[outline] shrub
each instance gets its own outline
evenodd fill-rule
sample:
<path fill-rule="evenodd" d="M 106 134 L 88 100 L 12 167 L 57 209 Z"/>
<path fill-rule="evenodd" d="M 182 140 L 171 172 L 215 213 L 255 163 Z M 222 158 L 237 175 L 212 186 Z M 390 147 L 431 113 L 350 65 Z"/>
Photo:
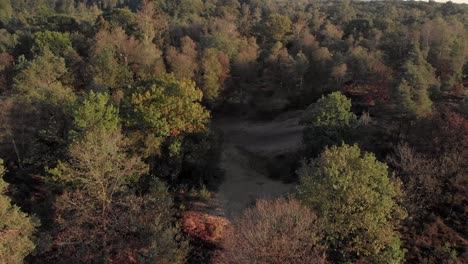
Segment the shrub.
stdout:
<path fill-rule="evenodd" d="M 263 200 L 257 201 L 255 207 L 247 209 L 244 213 L 236 222 L 233 228 L 226 235 L 223 243 L 224 251 L 218 258 L 220 263 L 308 263 L 325 263 L 324 250 L 318 243 L 320 235 L 317 226 L 317 218 L 313 212 L 300 204 L 297 200 L 281 198 L 273 201 Z"/>

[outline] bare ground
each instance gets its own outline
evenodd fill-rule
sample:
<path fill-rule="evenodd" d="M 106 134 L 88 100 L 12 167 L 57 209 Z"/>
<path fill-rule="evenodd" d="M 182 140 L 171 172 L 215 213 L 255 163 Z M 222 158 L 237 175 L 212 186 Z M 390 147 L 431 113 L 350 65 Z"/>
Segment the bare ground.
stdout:
<path fill-rule="evenodd" d="M 215 120 L 215 126 L 222 131 L 224 140 L 220 165 L 224 172 L 224 180 L 214 198 L 217 210 L 215 214 L 224 216 L 231 219 L 260 198 L 273 198 L 281 196 L 293 191 L 295 187 L 294 184 L 288 184 L 270 177 L 267 165 L 273 158 L 279 155 L 286 155 L 295 151 L 300 147 L 303 127 L 298 124 L 302 111 L 295 111 L 282 114 L 270 121 L 250 121 L 245 118 L 223 118 Z"/>

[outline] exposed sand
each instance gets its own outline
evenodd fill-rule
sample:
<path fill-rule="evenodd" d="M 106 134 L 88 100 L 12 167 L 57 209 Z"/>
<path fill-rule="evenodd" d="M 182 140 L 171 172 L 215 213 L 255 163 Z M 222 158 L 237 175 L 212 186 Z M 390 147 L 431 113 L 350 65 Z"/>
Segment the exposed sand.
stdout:
<path fill-rule="evenodd" d="M 281 196 L 293 191 L 295 187 L 294 184 L 286 184 L 281 181 L 274 180 L 268 177 L 268 172 L 263 161 L 278 155 L 292 152 L 298 149 L 301 144 L 303 127 L 298 124 L 302 112 L 296 111 L 282 114 L 271 121 L 263 121 L 253 122 L 243 118 L 223 118 L 215 121 L 215 126 L 223 131 L 224 140 L 220 167 L 224 170 L 225 178 L 214 198 L 225 217 L 231 219 L 260 198 L 273 198 Z"/>

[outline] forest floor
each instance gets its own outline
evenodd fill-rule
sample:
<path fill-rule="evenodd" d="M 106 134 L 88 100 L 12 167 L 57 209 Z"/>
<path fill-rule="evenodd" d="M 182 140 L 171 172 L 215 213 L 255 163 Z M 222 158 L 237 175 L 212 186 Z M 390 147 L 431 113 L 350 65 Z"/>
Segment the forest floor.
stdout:
<path fill-rule="evenodd" d="M 295 185 L 285 180 L 290 176 L 289 168 L 292 154 L 297 152 L 301 145 L 303 127 L 298 124 L 303 111 L 292 111 L 281 114 L 271 120 L 254 121 L 244 117 L 222 117 L 214 121 L 215 127 L 223 132 L 224 143 L 222 149 L 220 166 L 224 173 L 224 180 L 214 197 L 214 201 L 217 205 L 215 214 L 226 217 L 231 220 L 249 206 L 254 204 L 257 199 L 278 197 L 294 191 Z M 274 174 L 285 174 L 275 176 Z"/>

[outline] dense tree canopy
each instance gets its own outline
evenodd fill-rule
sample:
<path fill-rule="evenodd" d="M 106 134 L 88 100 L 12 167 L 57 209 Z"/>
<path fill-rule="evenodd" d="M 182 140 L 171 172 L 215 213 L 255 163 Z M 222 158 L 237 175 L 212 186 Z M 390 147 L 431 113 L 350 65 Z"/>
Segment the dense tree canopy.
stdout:
<path fill-rule="evenodd" d="M 140 246 L 131 244 L 121 245 L 115 242 L 136 232 L 145 238 L 140 242 L 154 249 L 143 258 L 158 259 L 165 263 L 179 263 L 185 259 L 186 245 L 178 245 L 176 238 L 178 231 L 170 225 L 171 217 L 170 212 L 171 199 L 165 191 L 164 186 L 153 186 L 154 190 L 160 190 L 143 197 L 136 196 L 135 191 L 138 187 L 139 178 L 149 170 L 140 157 L 129 155 L 126 151 L 126 140 L 121 133 L 118 112 L 110 103 L 108 95 L 91 92 L 75 110 L 75 125 L 77 136 L 69 148 L 69 160 L 59 164 L 56 168 L 50 171 L 53 175 L 56 183 L 63 192 L 59 197 L 56 206 L 58 227 L 56 243 L 60 250 L 59 255 L 71 249 L 76 258 L 106 259 L 122 250 Z M 141 218 L 135 218 L 133 214 L 139 214 Z M 154 241 L 152 237 L 160 237 Z"/>
<path fill-rule="evenodd" d="M 291 262 L 308 261 L 317 255 L 317 260 L 382 263 L 389 262 L 433 263 L 463 261 L 466 244 L 462 224 L 466 219 L 466 134 L 468 66 L 468 4 L 406 1 L 216 0 L 0 0 L 0 155 L 8 172 L 0 187 L 10 186 L 1 198 L 4 211 L 15 220 L 4 225 L 24 225 L 24 233 L 0 242 L 0 262 L 116 262 L 208 263 L 216 245 L 191 238 L 189 247 L 175 221 L 188 210 L 213 211 L 193 202 L 195 196 L 209 197 L 207 206 L 225 206 L 214 193 L 223 178 L 223 170 L 237 169 L 237 153 L 247 157 L 250 169 L 273 175 L 280 174 L 289 182 L 295 182 L 299 157 L 316 158 L 301 167 L 300 195 L 304 205 L 290 199 L 259 203 L 247 213 L 252 219 L 240 218 L 251 230 L 235 225 L 242 233 L 233 237 L 226 251 L 244 261 Z M 222 141 L 247 137 L 220 133 L 229 118 L 250 122 L 278 122 L 289 126 L 276 129 L 272 144 L 299 142 L 296 132 L 302 131 L 303 143 L 295 152 L 251 154 L 243 145 L 232 149 Z M 406 193 L 403 203 L 410 216 L 399 224 L 399 193 L 394 178 L 399 178 Z M 326 229 L 318 230 L 294 225 L 292 219 Z M 283 247 L 293 247 L 303 259 L 284 251 Z M 254 251 L 243 247 L 243 241 L 255 241 Z M 236 166 L 221 166 L 226 159 L 236 159 Z M 319 234 L 308 244 L 296 243 Z M 265 236 L 280 248 L 265 244 Z M 295 231 L 286 236 L 280 227 Z M 35 218 L 26 215 L 36 215 L 43 224 L 39 227 Z M 389 168 L 378 160 L 389 160 Z M 291 242 L 281 239 L 291 234 Z M 269 234 L 278 227 L 281 232 Z M 206 258 L 199 260 L 198 251 Z"/>

